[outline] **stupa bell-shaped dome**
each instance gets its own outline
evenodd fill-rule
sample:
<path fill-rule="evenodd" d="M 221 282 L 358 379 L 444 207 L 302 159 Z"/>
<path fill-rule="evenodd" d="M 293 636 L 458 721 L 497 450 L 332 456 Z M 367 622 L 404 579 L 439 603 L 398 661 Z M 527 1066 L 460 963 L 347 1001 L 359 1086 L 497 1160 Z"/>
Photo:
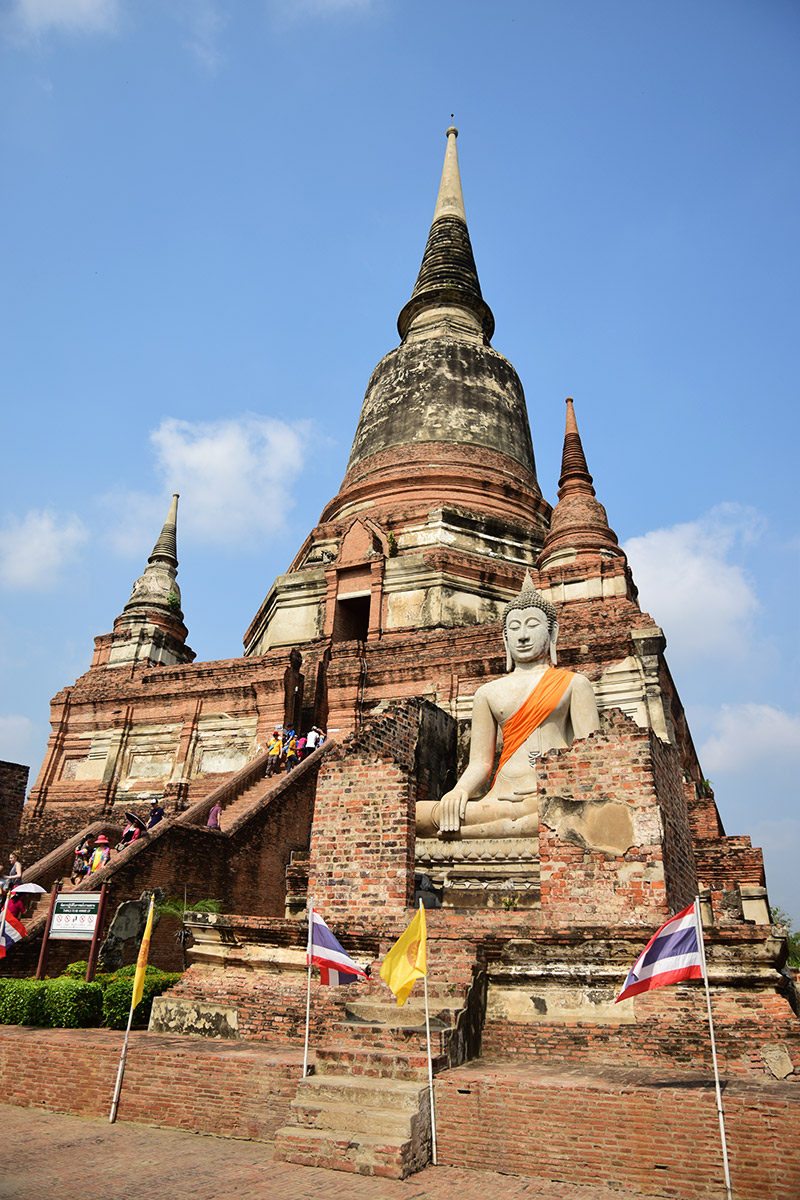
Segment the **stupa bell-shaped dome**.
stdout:
<path fill-rule="evenodd" d="M 511 363 L 489 345 L 495 320 L 482 295 L 465 215 L 456 145 L 457 129 L 447 129 L 447 150 L 433 220 L 415 286 L 397 321 L 402 343 L 383 358 L 369 380 L 342 488 L 323 514 L 322 520 L 337 520 L 364 507 L 415 499 L 424 491 L 423 477 L 434 469 L 451 502 L 540 526 L 544 532 L 548 506 L 541 500 L 523 388 Z"/>

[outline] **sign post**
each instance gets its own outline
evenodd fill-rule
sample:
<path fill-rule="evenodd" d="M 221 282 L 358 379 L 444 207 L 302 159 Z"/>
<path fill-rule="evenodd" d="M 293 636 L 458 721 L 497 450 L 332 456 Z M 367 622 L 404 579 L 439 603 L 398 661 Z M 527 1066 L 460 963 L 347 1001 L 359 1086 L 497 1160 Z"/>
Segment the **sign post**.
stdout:
<path fill-rule="evenodd" d="M 87 965 L 87 969 L 85 978 L 86 982 L 92 982 L 94 978 L 99 948 L 99 940 L 104 918 L 107 899 L 107 884 L 103 883 L 101 887 L 99 903 L 92 938 Z"/>
<path fill-rule="evenodd" d="M 59 892 L 60 883 L 56 881 L 53 885 L 45 928 L 42 939 L 42 943 L 35 976 L 36 980 L 41 980 L 44 976 L 47 961 L 49 945 L 49 940 L 54 910 Z"/>
<path fill-rule="evenodd" d="M 51 897 L 47 922 L 45 927 L 36 975 L 37 980 L 43 978 L 46 966 L 50 941 L 55 939 L 90 941 L 96 956 L 96 935 L 99 931 L 105 899 L 105 885 L 98 893 L 63 893 L 59 891 L 59 885 L 55 883 Z M 93 970 L 94 964 L 91 960 L 92 951 L 90 950 L 90 966 Z M 87 967 L 87 979 L 91 978 Z"/>

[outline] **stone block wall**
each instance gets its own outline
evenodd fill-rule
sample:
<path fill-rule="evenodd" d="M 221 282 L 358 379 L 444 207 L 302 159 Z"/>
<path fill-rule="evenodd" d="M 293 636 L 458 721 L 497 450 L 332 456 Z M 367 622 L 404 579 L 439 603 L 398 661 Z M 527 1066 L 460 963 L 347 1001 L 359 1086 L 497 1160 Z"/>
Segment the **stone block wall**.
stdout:
<path fill-rule="evenodd" d="M 422 720 L 422 702 L 409 701 L 370 721 L 348 741 L 329 753 L 319 774 L 309 864 L 309 896 L 325 914 L 340 915 L 372 909 L 405 909 L 413 900 L 416 785 L 415 761 Z"/>
<path fill-rule="evenodd" d="M 23 850 L 19 843 L 19 834 L 29 771 L 27 766 L 0 760 L 0 860 L 5 866 L 10 851 L 16 849 Z M 26 859 L 21 855 L 22 864 L 26 866 Z"/>
<path fill-rule="evenodd" d="M 483 1034 L 483 1055 L 492 1060 L 524 1059 L 541 1063 L 558 1062 L 566 1066 L 588 1065 L 628 1066 L 667 1072 L 682 1069 L 712 1072 L 712 1066 L 706 1007 L 702 986 L 664 988 L 609 1007 L 599 1019 L 581 1021 L 543 1018 L 525 1022 L 488 1015 Z M 749 990 L 735 987 L 714 987 L 711 993 L 720 1070 L 731 1076 L 764 1080 L 773 1078 L 766 1062 L 776 1051 L 800 1093 L 800 1025 L 785 999 L 773 990 Z"/>

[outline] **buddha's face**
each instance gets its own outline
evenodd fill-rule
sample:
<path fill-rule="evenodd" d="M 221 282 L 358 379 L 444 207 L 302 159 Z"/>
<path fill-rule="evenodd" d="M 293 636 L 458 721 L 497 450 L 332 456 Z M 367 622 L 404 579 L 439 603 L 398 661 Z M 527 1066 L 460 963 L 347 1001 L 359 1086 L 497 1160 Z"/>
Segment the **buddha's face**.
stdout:
<path fill-rule="evenodd" d="M 547 616 L 541 609 L 531 606 L 526 608 L 512 610 L 505 622 L 505 639 L 508 650 L 514 663 L 529 663 L 549 658 L 550 630 Z"/>

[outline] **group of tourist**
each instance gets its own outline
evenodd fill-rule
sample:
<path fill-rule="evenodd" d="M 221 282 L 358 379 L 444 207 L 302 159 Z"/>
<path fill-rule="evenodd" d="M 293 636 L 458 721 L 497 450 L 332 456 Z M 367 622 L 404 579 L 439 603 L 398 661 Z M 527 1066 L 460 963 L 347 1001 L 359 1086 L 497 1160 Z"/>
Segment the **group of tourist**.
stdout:
<path fill-rule="evenodd" d="M 108 837 L 104 833 L 95 838 L 88 834 L 75 849 L 73 865 L 70 878 L 73 886 L 86 877 L 97 872 L 107 865 L 111 857 L 112 849 Z M 121 852 L 158 824 L 165 817 L 165 811 L 157 797 L 150 800 L 150 810 L 146 820 L 133 814 L 127 814 L 128 824 L 115 848 L 117 852 Z"/>
<path fill-rule="evenodd" d="M 267 744 L 266 752 L 268 757 L 266 771 L 268 778 L 284 769 L 289 772 L 305 757 L 324 744 L 326 736 L 323 730 L 315 725 L 307 733 L 298 735 L 293 728 L 275 728 Z"/>
<path fill-rule="evenodd" d="M 101 834 L 96 838 L 87 835 L 75 849 L 73 865 L 70 877 L 71 882 L 74 886 L 87 876 L 95 873 L 104 867 L 110 861 L 111 851 L 109 840 L 105 834 Z"/>

